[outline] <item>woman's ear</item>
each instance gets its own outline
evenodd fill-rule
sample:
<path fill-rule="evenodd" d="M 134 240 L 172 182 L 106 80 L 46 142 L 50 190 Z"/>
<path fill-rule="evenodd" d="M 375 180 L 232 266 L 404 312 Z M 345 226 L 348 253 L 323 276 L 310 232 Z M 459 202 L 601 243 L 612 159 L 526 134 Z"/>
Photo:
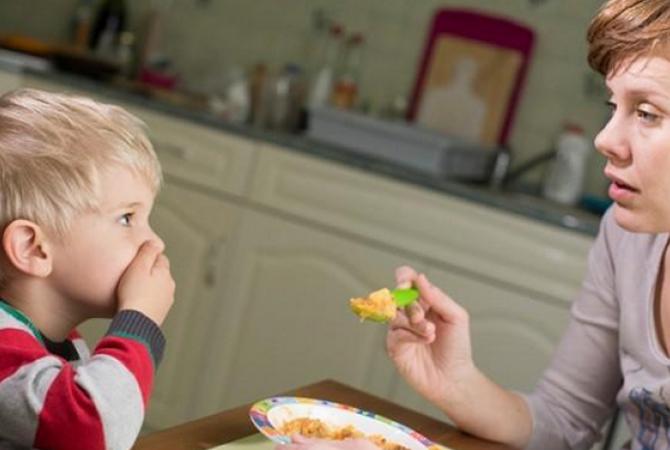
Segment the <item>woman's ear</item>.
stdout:
<path fill-rule="evenodd" d="M 41 227 L 33 222 L 22 219 L 18 219 L 11 222 L 5 227 L 2 237 L 2 242 L 3 250 L 9 263 L 17 270 L 25 274 L 40 277 L 46 277 L 52 272 L 52 259 L 51 248 Z"/>

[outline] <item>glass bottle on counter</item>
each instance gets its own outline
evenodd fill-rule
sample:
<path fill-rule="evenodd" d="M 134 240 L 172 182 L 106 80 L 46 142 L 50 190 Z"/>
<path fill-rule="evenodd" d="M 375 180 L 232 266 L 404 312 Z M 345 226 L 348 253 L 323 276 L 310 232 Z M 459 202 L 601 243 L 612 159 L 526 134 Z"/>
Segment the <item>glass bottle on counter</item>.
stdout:
<path fill-rule="evenodd" d="M 359 93 L 359 82 L 364 38 L 361 33 L 353 33 L 347 40 L 344 54 L 342 71 L 338 76 L 333 87 L 331 98 L 331 104 L 336 107 L 344 109 L 350 109 L 354 107 Z"/>
<path fill-rule="evenodd" d="M 324 43 L 320 57 L 319 64 L 312 84 L 308 103 L 310 108 L 320 107 L 327 104 L 332 91 L 335 66 L 341 45 L 343 33 L 343 29 L 341 25 L 334 23 L 330 27 Z"/>
<path fill-rule="evenodd" d="M 94 51 L 101 53 L 113 53 L 116 49 L 121 32 L 126 29 L 126 22 L 127 10 L 124 0 L 106 0 L 99 6 L 89 38 L 89 47 Z"/>
<path fill-rule="evenodd" d="M 73 20 L 73 33 L 72 38 L 74 47 L 78 50 L 84 51 L 88 48 L 88 44 L 92 27 L 93 11 L 92 0 L 80 0 L 76 8 Z"/>
<path fill-rule="evenodd" d="M 272 98 L 270 103 L 269 128 L 277 130 L 291 132 L 296 131 L 300 118 L 300 113 L 304 99 L 304 84 L 302 70 L 297 64 L 289 63 L 283 69 L 274 80 L 272 92 Z"/>

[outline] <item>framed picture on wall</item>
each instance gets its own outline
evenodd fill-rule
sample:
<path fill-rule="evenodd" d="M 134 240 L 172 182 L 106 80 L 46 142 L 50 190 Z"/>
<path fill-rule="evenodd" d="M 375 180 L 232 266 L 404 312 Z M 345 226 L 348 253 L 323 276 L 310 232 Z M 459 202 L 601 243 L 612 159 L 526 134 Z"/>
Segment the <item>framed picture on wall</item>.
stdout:
<path fill-rule="evenodd" d="M 508 137 L 534 43 L 534 33 L 530 28 L 506 19 L 467 10 L 442 9 L 435 14 L 422 57 L 408 111 L 408 119 L 420 125 L 449 135 L 490 146 L 505 145 Z"/>

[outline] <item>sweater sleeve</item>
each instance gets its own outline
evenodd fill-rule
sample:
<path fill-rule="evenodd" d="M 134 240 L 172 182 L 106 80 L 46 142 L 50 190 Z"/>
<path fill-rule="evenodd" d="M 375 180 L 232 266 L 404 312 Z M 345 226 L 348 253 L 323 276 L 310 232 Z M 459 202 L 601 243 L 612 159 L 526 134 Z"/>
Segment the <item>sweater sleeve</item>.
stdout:
<path fill-rule="evenodd" d="M 165 341 L 157 325 L 137 311 L 122 311 L 114 318 L 106 335 L 102 338 L 89 359 L 79 362 L 70 363 L 49 353 L 27 328 L 0 322 L 0 393 L 0 442 L 7 440 L 22 447 L 47 448 L 51 450 L 127 450 L 132 446 L 140 430 L 153 381 L 155 366 L 160 361 Z"/>
<path fill-rule="evenodd" d="M 622 382 L 618 351 L 619 308 L 615 292 L 613 255 L 616 251 L 615 224 L 610 210 L 603 219 L 599 233 L 589 255 L 587 274 L 579 294 L 571 309 L 571 317 L 567 329 L 554 353 L 550 364 L 533 393 L 525 397 L 529 405 L 533 421 L 533 431 L 528 449 L 556 450 L 589 448 L 600 436 L 600 431 L 614 407 L 616 396 Z"/>

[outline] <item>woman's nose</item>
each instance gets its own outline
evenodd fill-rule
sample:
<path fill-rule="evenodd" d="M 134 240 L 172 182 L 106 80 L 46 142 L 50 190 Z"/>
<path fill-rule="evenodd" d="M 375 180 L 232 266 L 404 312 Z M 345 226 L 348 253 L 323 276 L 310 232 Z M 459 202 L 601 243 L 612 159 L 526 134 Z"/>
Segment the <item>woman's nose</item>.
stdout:
<path fill-rule="evenodd" d="M 626 137 L 626 132 L 623 125 L 611 119 L 600 132 L 599 132 L 594 141 L 595 146 L 598 151 L 610 160 L 625 160 L 629 158 L 630 153 L 628 140 Z"/>

